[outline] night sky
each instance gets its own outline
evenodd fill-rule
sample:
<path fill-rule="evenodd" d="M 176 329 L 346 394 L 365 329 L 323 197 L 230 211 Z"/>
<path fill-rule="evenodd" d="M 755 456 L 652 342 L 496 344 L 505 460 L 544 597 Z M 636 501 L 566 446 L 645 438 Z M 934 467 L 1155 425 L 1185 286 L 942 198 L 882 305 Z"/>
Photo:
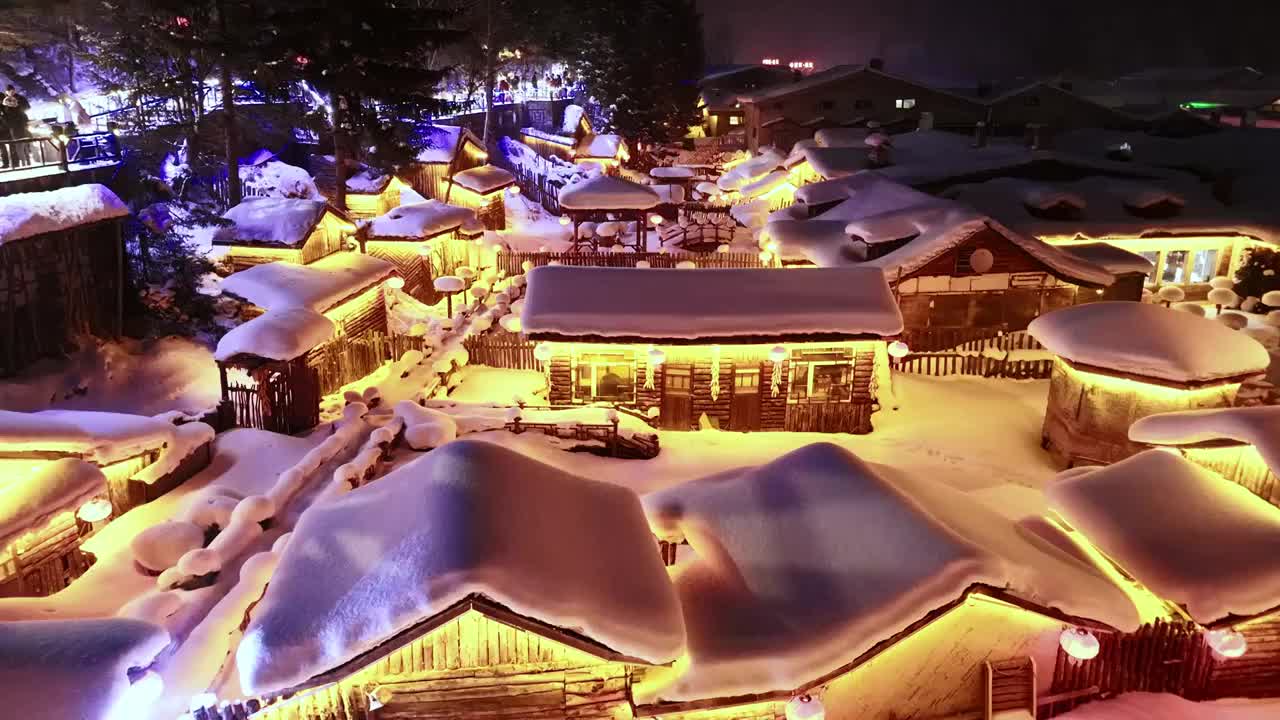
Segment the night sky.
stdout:
<path fill-rule="evenodd" d="M 1280 72 L 1280 0 L 1077 0 L 997 0 L 965 3 L 958 0 L 697 0 L 703 11 L 708 63 L 755 62 L 766 56 L 814 60 L 820 67 L 884 56 L 888 70 L 961 85 L 982 79 L 995 81 L 1067 70 L 1087 74 L 1117 74 L 1145 67 L 1167 65 L 1245 64 Z"/>

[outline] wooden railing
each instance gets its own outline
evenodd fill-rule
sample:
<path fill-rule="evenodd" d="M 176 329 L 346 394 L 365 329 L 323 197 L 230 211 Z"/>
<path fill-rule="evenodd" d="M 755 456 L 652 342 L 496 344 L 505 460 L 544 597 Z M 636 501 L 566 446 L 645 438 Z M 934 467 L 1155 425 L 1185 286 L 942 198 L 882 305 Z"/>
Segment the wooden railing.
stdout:
<path fill-rule="evenodd" d="M 1019 358 L 1016 353 L 1023 350 L 1031 351 L 1044 349 L 1037 341 L 1025 332 L 1004 333 L 1000 327 L 985 328 L 928 328 L 904 331 L 899 338 L 913 351 L 909 355 L 891 360 L 893 371 L 939 377 L 955 375 L 967 375 L 1016 379 L 1043 379 L 1051 377 L 1053 358 Z"/>
<path fill-rule="evenodd" d="M 544 253 L 512 253 L 500 252 L 497 257 L 497 267 L 509 274 L 523 273 L 523 263 L 528 260 L 535 266 L 545 265 L 553 261 L 572 266 L 633 267 L 640 261 L 648 262 L 651 268 L 675 268 L 681 261 L 691 261 L 699 268 L 759 268 L 763 265 L 755 253 L 654 253 L 614 252 L 606 253 L 580 252 Z"/>
<path fill-rule="evenodd" d="M 70 138 L 48 137 L 37 137 L 0 141 L 0 157 L 4 166 L 0 171 L 0 177 L 7 173 L 16 173 L 38 168 L 58 168 L 64 171 L 69 171 L 82 164 L 121 160 L 120 146 L 114 134 L 109 132 L 101 132 L 74 136 Z"/>

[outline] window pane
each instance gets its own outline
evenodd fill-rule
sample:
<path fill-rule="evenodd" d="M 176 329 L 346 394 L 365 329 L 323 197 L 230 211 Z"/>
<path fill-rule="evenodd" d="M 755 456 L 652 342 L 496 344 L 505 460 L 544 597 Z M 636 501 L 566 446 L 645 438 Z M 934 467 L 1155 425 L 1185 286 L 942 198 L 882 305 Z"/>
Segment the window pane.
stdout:
<path fill-rule="evenodd" d="M 813 399 L 845 400 L 849 399 L 849 365 L 816 365 L 812 368 L 813 378 L 813 395 Z"/>
<path fill-rule="evenodd" d="M 629 400 L 632 392 L 632 370 L 629 363 L 617 362 L 601 362 L 596 364 L 596 398 L 612 400 Z"/>
<path fill-rule="evenodd" d="M 1216 269 L 1218 250 L 1214 249 L 1208 249 L 1195 252 L 1192 263 L 1192 267 L 1190 275 L 1190 281 L 1194 283 L 1204 283 L 1209 281 L 1214 275 Z"/>
<path fill-rule="evenodd" d="M 1185 265 L 1189 251 L 1183 250 L 1169 251 L 1165 253 L 1164 267 L 1161 278 L 1162 282 L 1169 283 L 1180 284 L 1186 282 L 1184 275 Z"/>
<path fill-rule="evenodd" d="M 790 387 L 790 394 L 792 399 L 803 399 L 807 397 L 807 389 L 809 366 L 807 363 L 794 363 L 791 365 L 792 373 L 792 377 Z"/>

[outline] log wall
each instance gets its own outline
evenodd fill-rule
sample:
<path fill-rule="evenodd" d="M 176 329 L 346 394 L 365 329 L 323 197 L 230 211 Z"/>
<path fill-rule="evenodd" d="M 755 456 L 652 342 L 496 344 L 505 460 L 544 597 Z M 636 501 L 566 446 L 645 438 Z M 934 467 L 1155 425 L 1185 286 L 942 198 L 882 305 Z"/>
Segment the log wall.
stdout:
<path fill-rule="evenodd" d="M 1240 444 L 1226 447 L 1204 448 L 1189 447 L 1182 450 L 1185 457 L 1195 463 L 1220 474 L 1227 479 L 1244 487 L 1254 494 L 1276 506 L 1280 506 L 1280 481 L 1269 469 L 1256 448 L 1251 445 Z"/>
<path fill-rule="evenodd" d="M 80 550 L 81 528 L 72 511 L 59 514 L 42 528 L 19 539 L 6 548 L 0 550 L 0 597 L 29 596 L 47 596 L 62 590 L 87 570 L 93 563 L 93 556 Z"/>
<path fill-rule="evenodd" d="M 1201 699 L 1233 697 L 1280 697 L 1280 612 L 1235 626 L 1246 637 L 1247 652 L 1240 658 L 1213 661 Z"/>
<path fill-rule="evenodd" d="M 241 271 L 257 265 L 280 261 L 303 264 L 302 250 L 293 249 L 244 245 L 230 245 L 224 256 L 224 262 L 229 265 L 233 273 Z"/>

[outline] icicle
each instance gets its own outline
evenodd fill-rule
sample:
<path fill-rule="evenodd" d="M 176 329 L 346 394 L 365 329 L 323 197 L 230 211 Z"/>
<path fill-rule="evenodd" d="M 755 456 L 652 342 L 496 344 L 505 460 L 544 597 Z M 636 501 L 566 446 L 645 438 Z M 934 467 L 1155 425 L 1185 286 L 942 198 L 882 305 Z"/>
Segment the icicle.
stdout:
<path fill-rule="evenodd" d="M 713 345 L 711 359 L 711 371 L 710 386 L 711 398 L 713 402 L 717 401 L 720 393 L 720 345 Z"/>
<path fill-rule="evenodd" d="M 780 390 L 781 373 L 782 363 L 785 359 L 787 355 L 786 349 L 781 346 L 776 346 L 769 352 L 769 359 L 772 365 L 771 384 L 771 397 L 777 397 Z"/>

